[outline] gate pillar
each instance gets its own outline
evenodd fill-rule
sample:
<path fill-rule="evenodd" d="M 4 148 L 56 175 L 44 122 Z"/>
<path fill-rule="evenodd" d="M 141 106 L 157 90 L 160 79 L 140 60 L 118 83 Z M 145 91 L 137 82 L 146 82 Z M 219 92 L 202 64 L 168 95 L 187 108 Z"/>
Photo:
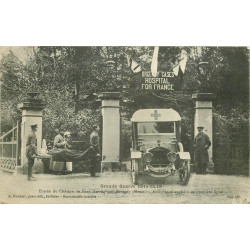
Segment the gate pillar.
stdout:
<path fill-rule="evenodd" d="M 208 170 L 209 172 L 213 172 L 214 168 L 213 157 L 213 131 L 212 112 L 213 108 L 212 106 L 213 94 L 211 93 L 196 93 L 192 95 L 192 99 L 194 100 L 196 105 L 195 108 L 194 129 L 194 136 L 196 136 L 198 132 L 197 127 L 198 126 L 204 126 L 204 131 L 209 137 L 211 141 L 211 145 L 208 151 L 209 157 Z"/>
<path fill-rule="evenodd" d="M 104 92 L 100 97 L 102 100 L 103 131 L 102 132 L 102 158 L 101 167 L 102 171 L 108 168 L 112 167 L 120 167 L 120 161 L 121 127 L 120 104 L 120 96 L 119 92 Z"/>
<path fill-rule="evenodd" d="M 38 129 L 36 133 L 37 141 L 37 148 L 39 152 L 41 148 L 42 136 L 42 110 L 43 110 L 45 106 L 42 102 L 43 101 L 35 97 L 39 94 L 36 92 L 32 92 L 30 93 L 26 93 L 28 94 L 28 98 L 22 103 L 18 105 L 18 108 L 22 110 L 22 114 L 21 133 L 21 166 L 22 166 L 27 162 L 26 153 L 26 142 L 27 138 L 31 131 L 31 124 L 35 123 L 38 125 Z"/>

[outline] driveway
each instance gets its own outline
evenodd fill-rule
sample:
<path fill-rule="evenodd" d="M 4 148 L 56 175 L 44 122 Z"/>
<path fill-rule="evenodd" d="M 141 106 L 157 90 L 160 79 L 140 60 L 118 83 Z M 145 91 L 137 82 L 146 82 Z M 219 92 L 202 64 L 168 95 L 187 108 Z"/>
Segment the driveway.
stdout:
<path fill-rule="evenodd" d="M 150 178 L 140 180 L 138 186 L 133 185 L 130 172 L 108 172 L 102 173 L 100 177 L 91 177 L 86 173 L 63 175 L 39 174 L 35 175 L 38 180 L 29 182 L 26 176 L 21 174 L 15 175 L 6 172 L 0 171 L 1 191 L 1 203 L 188 203 L 250 203 L 250 192 L 249 194 L 250 181 L 249 177 L 237 176 L 213 175 L 197 175 L 193 173 L 187 186 L 181 186 L 179 182 L 178 175 L 170 177 L 164 181 L 160 180 L 155 181 Z"/>

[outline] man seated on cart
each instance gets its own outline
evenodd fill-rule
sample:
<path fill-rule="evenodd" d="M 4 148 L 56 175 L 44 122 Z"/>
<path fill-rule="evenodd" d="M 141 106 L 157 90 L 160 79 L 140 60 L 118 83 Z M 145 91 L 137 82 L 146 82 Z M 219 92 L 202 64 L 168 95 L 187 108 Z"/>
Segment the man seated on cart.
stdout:
<path fill-rule="evenodd" d="M 65 149 L 66 145 L 67 145 L 67 141 L 66 141 L 64 136 L 65 130 L 66 129 L 60 128 L 59 127 L 59 132 L 54 139 L 54 142 L 53 149 Z M 60 161 L 55 161 L 51 160 L 50 167 L 51 170 L 56 172 L 65 173 L 66 169 L 66 162 Z"/>

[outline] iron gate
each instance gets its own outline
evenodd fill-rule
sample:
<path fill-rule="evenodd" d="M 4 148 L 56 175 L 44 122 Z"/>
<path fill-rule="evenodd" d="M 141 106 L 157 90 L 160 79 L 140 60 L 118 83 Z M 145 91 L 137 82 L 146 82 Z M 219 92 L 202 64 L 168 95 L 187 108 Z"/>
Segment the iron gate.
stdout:
<path fill-rule="evenodd" d="M 16 126 L 0 137 L 0 169 L 3 170 L 11 172 L 15 172 L 16 169 L 20 164 L 21 140 L 20 139 L 21 135 L 19 122 L 17 122 Z"/>

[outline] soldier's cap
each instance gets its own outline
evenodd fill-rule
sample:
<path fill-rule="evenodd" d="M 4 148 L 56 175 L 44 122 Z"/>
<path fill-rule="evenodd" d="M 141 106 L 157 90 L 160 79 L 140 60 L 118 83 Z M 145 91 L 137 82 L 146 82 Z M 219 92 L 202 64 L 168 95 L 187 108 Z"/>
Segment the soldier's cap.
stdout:
<path fill-rule="evenodd" d="M 197 128 L 204 128 L 204 126 L 197 126 Z"/>
<path fill-rule="evenodd" d="M 33 128 L 37 127 L 39 126 L 35 123 L 34 123 L 30 125 L 32 129 Z"/>

